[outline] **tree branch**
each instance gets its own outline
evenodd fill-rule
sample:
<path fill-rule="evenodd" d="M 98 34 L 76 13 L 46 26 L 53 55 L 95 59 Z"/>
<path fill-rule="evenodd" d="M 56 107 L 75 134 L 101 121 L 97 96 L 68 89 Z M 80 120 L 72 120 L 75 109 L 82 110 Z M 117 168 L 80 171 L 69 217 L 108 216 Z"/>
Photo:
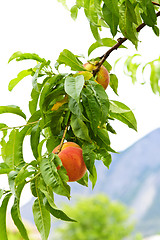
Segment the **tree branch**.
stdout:
<path fill-rule="evenodd" d="M 97 68 L 93 70 L 93 76 L 95 77 L 100 68 L 108 57 L 113 51 L 118 49 L 126 40 L 129 40 L 125 37 L 121 38 L 119 38 L 117 43 L 107 51 L 104 55 L 99 58 L 102 59 L 98 62 L 96 66 L 97 66 Z M 137 32 L 140 32 L 146 25 L 147 24 L 143 23 L 141 24 L 136 28 Z M 156 13 L 156 16 L 159 17 L 160 15 L 160 11 Z M 151 2 L 155 5 L 160 6 L 160 4 L 153 2 Z"/>

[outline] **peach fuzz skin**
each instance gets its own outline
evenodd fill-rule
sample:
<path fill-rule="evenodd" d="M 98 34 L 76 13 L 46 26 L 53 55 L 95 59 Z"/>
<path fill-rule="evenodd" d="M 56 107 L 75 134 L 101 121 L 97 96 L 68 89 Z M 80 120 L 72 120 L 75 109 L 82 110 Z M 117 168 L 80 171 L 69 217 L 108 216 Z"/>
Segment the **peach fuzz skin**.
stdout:
<path fill-rule="evenodd" d="M 105 90 L 107 87 L 108 87 L 110 79 L 109 74 L 106 68 L 102 65 L 100 68 L 100 69 L 97 74 L 96 82 L 97 82 L 102 85 Z M 96 67 L 96 66 L 90 63 L 86 63 L 83 65 L 86 70 L 91 71 L 95 69 Z"/>
<path fill-rule="evenodd" d="M 80 180 L 84 175 L 85 174 L 87 169 L 83 159 L 82 150 L 78 144 L 71 142 L 68 142 L 64 143 L 60 152 L 58 155 L 62 162 L 62 164 L 66 170 L 69 178 L 69 182 L 72 182 Z M 53 153 L 57 153 L 60 145 L 58 145 L 53 151 Z"/>

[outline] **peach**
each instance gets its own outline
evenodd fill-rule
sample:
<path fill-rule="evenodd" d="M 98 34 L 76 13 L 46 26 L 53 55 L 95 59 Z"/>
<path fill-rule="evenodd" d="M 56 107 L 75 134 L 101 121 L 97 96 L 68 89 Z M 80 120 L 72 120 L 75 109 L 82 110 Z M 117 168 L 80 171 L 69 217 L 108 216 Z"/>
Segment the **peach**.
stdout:
<path fill-rule="evenodd" d="M 81 179 L 84 175 L 85 174 L 87 169 L 83 159 L 83 156 L 81 147 L 77 144 L 73 142 L 68 142 L 64 143 L 61 150 L 58 154 L 58 155 L 62 162 L 62 164 L 66 170 L 69 178 L 69 182 L 77 181 Z M 57 153 L 60 146 L 59 144 L 53 151 L 53 153 Z"/>
<path fill-rule="evenodd" d="M 107 69 L 102 65 L 100 68 L 100 69 L 97 74 L 96 82 L 97 82 L 102 85 L 105 90 L 108 87 L 110 79 L 109 74 Z M 97 66 L 93 64 L 89 63 L 86 63 L 83 65 L 84 67 L 87 71 L 91 71 L 95 69 L 96 69 Z"/>

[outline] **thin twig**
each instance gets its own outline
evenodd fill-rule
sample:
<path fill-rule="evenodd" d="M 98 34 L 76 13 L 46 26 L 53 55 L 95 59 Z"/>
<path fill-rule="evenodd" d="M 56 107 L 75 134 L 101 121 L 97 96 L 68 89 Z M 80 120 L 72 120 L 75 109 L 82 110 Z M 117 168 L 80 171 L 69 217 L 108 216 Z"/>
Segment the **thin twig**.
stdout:
<path fill-rule="evenodd" d="M 32 181 L 40 175 L 41 173 L 40 172 L 38 173 L 33 177 L 29 180 L 25 182 L 27 183 L 26 184 Z"/>
<path fill-rule="evenodd" d="M 63 146 L 65 138 L 68 128 L 70 121 L 71 113 L 70 116 L 69 116 L 67 124 L 64 130 L 62 138 L 58 149 L 56 153 L 55 151 L 55 154 L 58 154 L 61 150 Z"/>
<path fill-rule="evenodd" d="M 123 38 L 119 38 L 117 43 L 107 51 L 104 55 L 99 58 L 101 59 L 97 64 L 97 68 L 93 70 L 93 76 L 97 76 L 96 75 L 102 65 L 108 57 L 113 51 L 118 49 L 127 39 L 128 41 L 128 38 L 124 37 Z M 139 25 L 136 29 L 137 32 L 140 32 L 146 25 L 147 24 L 143 23 Z M 160 11 L 156 13 L 156 16 L 159 17 L 160 15 Z M 156 5 L 160 6 L 160 4 L 152 2 L 155 6 Z"/>
<path fill-rule="evenodd" d="M 35 124 L 36 123 L 40 121 L 38 119 L 37 121 L 26 123 L 28 124 L 18 126 L 10 127 L 1 128 L 0 131 L 9 130 L 7 129 L 12 129 L 21 128 L 26 126 Z"/>

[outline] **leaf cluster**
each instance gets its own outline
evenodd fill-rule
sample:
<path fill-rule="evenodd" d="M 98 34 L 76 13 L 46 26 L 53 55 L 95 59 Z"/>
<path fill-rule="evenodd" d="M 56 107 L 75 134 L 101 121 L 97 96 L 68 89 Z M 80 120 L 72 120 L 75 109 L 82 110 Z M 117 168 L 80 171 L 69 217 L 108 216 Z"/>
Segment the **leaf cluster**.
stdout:
<path fill-rule="evenodd" d="M 146 76 L 145 74 L 147 70 L 147 80 L 149 79 L 152 92 L 155 94 L 156 94 L 160 95 L 160 57 L 149 62 L 147 62 L 143 63 L 142 60 L 141 55 L 137 54 L 132 55 L 134 56 L 121 57 L 123 58 L 118 59 L 115 65 L 120 61 L 125 60 L 123 63 L 124 65 L 124 73 L 131 78 L 133 84 L 137 82 L 139 78 L 141 78 L 141 84 L 145 84 L 147 82 L 146 80 Z M 141 77 L 138 77 L 140 75 L 141 73 Z"/>
<path fill-rule="evenodd" d="M 141 1 L 133 0 L 76 0 L 75 5 L 71 9 L 71 17 L 75 20 L 77 17 L 79 9 L 83 9 L 86 17 L 88 19 L 93 36 L 97 40 L 99 44 L 104 45 L 100 35 L 100 31 L 104 28 L 109 28 L 111 33 L 114 38 L 119 31 L 124 37 L 128 39 L 137 47 L 138 43 L 138 36 L 137 29 L 139 25 L 143 23 L 148 26 L 152 28 L 153 32 L 159 37 L 159 29 L 157 25 L 156 6 L 154 6 L 151 0 L 139 0 Z M 158 0 L 157 5 L 160 4 L 159 0 Z"/>
<path fill-rule="evenodd" d="M 14 202 L 11 211 L 11 216 L 21 235 L 24 239 L 28 240 L 28 234 L 20 215 L 20 204 L 21 194 L 26 184 L 30 185 L 31 192 L 35 199 L 33 206 L 33 210 L 34 220 L 43 240 L 47 239 L 50 231 L 51 219 L 51 215 L 65 221 L 74 221 L 55 205 L 54 198 L 54 194 L 58 194 L 66 197 L 70 200 L 70 187 L 68 183 L 68 177 L 64 168 L 58 155 L 52 153 L 53 149 L 59 144 L 65 141 L 71 141 L 79 144 L 83 151 L 83 157 L 88 170 L 86 174 L 78 183 L 88 187 L 89 178 L 93 187 L 96 183 L 97 175 L 95 165 L 95 160 L 102 160 L 105 166 L 109 167 L 111 160 L 111 152 L 115 152 L 111 146 L 109 135 L 111 133 L 115 134 L 115 130 L 111 127 L 111 121 L 116 119 L 122 122 L 132 129 L 137 130 L 137 124 L 132 111 L 124 104 L 117 101 L 109 100 L 108 96 L 103 87 L 95 81 L 92 73 L 86 71 L 78 57 L 68 50 L 66 48 L 59 56 L 56 63 L 56 68 L 54 72 L 50 61 L 41 58 L 36 54 L 16 52 L 10 57 L 9 62 L 13 60 L 20 61 L 30 59 L 37 63 L 33 68 L 21 71 L 16 77 L 10 81 L 9 86 L 10 92 L 21 81 L 27 76 L 30 76 L 32 83 L 31 99 L 28 104 L 30 113 L 28 118 L 19 107 L 13 105 L 0 107 L 0 114 L 8 113 L 18 115 L 25 119 L 26 123 L 22 126 L 10 127 L 4 123 L 0 123 L 0 128 L 2 135 L 1 142 L 1 154 L 3 161 L 0 165 L 0 174 L 8 174 L 9 189 L 5 190 L 1 190 L 2 203 L 0 209 L 0 232 L 4 240 L 7 239 L 5 216 L 9 199 L 13 196 Z M 34 158 L 25 160 L 23 154 L 23 143 L 26 136 L 30 137 L 30 145 Z M 118 80 L 114 74 L 111 74 L 111 81 L 110 85 L 117 94 Z M 57 72 L 61 64 L 65 64 L 71 68 L 71 72 L 63 74 Z M 109 66 L 108 62 L 103 64 Z M 58 104 L 57 107 L 52 107 Z"/>

